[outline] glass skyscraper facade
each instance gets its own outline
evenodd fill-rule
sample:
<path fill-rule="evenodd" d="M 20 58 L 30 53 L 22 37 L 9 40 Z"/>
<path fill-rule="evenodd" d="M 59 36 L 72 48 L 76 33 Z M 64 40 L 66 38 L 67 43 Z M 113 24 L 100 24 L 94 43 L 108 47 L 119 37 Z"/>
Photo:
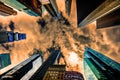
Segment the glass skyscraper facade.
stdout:
<path fill-rule="evenodd" d="M 84 71 L 86 80 L 120 80 L 120 64 L 111 59 L 104 55 L 90 48 L 86 48 L 84 54 Z"/>
<path fill-rule="evenodd" d="M 10 54 L 8 53 L 3 53 L 5 54 L 0 54 L 0 69 L 4 68 L 11 64 Z"/>

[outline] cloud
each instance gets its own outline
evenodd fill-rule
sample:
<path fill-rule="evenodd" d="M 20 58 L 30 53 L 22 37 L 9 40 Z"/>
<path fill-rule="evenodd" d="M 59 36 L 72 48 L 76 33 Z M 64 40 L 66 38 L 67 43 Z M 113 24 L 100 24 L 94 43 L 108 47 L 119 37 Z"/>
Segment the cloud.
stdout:
<path fill-rule="evenodd" d="M 18 13 L 18 15 L 16 16 L 5 17 L 3 20 L 0 20 L 0 23 L 2 23 L 2 27 L 5 27 L 6 25 L 6 30 L 11 30 L 8 25 L 9 25 L 10 21 L 13 21 L 14 25 L 14 32 L 19 32 L 28 34 L 27 35 L 27 39 L 25 40 L 17 41 L 13 43 L 11 43 L 11 45 L 14 44 L 14 46 L 9 49 L 11 50 L 10 52 L 12 61 L 12 65 L 15 65 L 23 61 L 29 57 L 29 55 L 33 53 L 34 49 L 40 50 L 43 52 L 44 56 L 44 58 L 47 58 L 49 54 L 48 55 L 47 49 L 52 46 L 53 42 L 52 44 L 53 40 L 55 42 L 55 46 L 60 46 L 62 52 L 65 57 L 66 62 L 68 67 L 67 66 L 67 70 L 71 70 L 76 71 L 83 72 L 83 61 L 84 47 L 87 46 L 92 48 L 110 57 L 118 62 L 120 62 L 119 58 L 120 54 L 119 55 L 120 50 L 120 46 L 118 45 L 120 41 L 119 36 L 120 34 L 119 29 L 120 31 L 120 27 L 108 29 L 104 29 L 98 30 L 97 31 L 95 23 L 90 24 L 82 28 L 80 28 L 72 27 L 71 25 L 67 25 L 63 19 L 60 20 L 54 19 L 48 15 L 44 16 L 43 18 L 37 17 L 33 17 L 28 15 L 24 13 Z M 70 55 L 74 55 L 77 58 L 75 63 L 71 62 L 74 60 L 70 57 Z M 4 53 L 5 50 L 10 51 L 4 48 L 5 47 L 0 46 L 0 47 Z M 72 52 L 74 53 L 76 54 L 72 54 Z M 73 65 L 74 63 L 74 67 Z"/>
<path fill-rule="evenodd" d="M 108 29 L 106 33 L 107 36 L 108 34 L 108 38 L 111 42 L 116 43 L 120 43 L 120 26 L 115 27 L 117 28 Z"/>

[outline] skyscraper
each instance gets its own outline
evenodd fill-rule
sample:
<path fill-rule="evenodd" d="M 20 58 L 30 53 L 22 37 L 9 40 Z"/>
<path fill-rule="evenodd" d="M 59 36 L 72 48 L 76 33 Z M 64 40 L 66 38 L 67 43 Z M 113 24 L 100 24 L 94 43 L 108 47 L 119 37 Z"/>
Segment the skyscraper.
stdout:
<path fill-rule="evenodd" d="M 118 26 L 120 25 L 120 8 L 110 13 L 109 14 L 98 19 L 97 20 L 97 29 L 109 27 L 113 27 Z"/>
<path fill-rule="evenodd" d="M 21 33 L 15 32 L 15 33 L 12 31 L 0 31 L 0 43 L 12 42 L 26 39 L 26 34 L 25 33 Z"/>
<path fill-rule="evenodd" d="M 29 79 L 38 69 L 42 64 L 42 56 L 40 52 L 38 52 L 36 53 L 29 58 L 17 65 L 11 69 L 0 75 L 0 80 L 29 80 Z"/>
<path fill-rule="evenodd" d="M 106 56 L 105 56 L 102 54 L 90 48 L 86 48 L 84 54 L 84 71 L 86 79 L 87 80 L 120 80 L 120 64 L 111 59 Z"/>
<path fill-rule="evenodd" d="M 26 7 L 30 9 L 37 14 L 41 16 L 42 16 L 42 7 L 40 6 L 42 6 L 38 0 L 17 0 L 22 4 L 26 6 Z"/>
<path fill-rule="evenodd" d="M 16 11 L 6 5 L 1 2 L 0 3 L 0 15 L 6 16 L 11 15 L 16 15 L 18 13 Z"/>
<path fill-rule="evenodd" d="M 4 2 L 3 3 L 8 5 L 13 8 L 18 9 L 16 10 L 22 11 L 32 16 L 40 16 L 34 12 L 30 9 L 25 6 L 16 0 L 0 0 L 0 2 Z"/>
<path fill-rule="evenodd" d="M 44 76 L 43 80 L 64 80 L 65 73 L 66 67 L 65 69 L 66 65 L 53 65 L 49 67 L 45 75 Z"/>
<path fill-rule="evenodd" d="M 57 50 L 57 47 L 56 49 L 52 48 L 49 49 L 51 53 L 51 54 L 46 61 L 43 62 L 43 58 L 41 52 L 42 51 L 36 51 L 36 49 L 34 55 L 33 55 L 28 59 L 19 64 L 11 69 L 0 75 L 0 80 L 84 80 L 84 79 L 81 73 L 73 71 L 66 71 L 66 64 L 57 64 L 55 63 L 59 61 L 55 61 L 58 60 L 61 53 L 60 50 L 59 46 Z M 38 54 L 39 53 L 41 54 Z"/>
<path fill-rule="evenodd" d="M 83 0 L 86 2 L 82 4 L 81 2 L 81 5 L 79 4 L 81 7 L 78 8 L 79 9 L 79 11 L 80 13 L 81 11 L 80 10 L 79 8 L 81 8 L 82 11 L 83 9 L 82 13 L 85 12 L 85 14 L 83 14 L 83 17 L 82 15 L 81 13 L 80 14 L 82 17 L 82 18 L 79 16 L 79 22 L 78 20 L 79 24 L 79 27 L 83 26 L 92 22 L 106 15 L 119 8 L 120 8 L 120 0 L 100 0 L 98 1 L 94 0 L 90 0 L 90 2 L 88 2 L 87 0 Z M 79 1 L 83 1 L 81 0 L 76 0 Z M 84 5 L 84 9 L 82 6 Z M 87 5 L 86 3 L 87 1 Z"/>
<path fill-rule="evenodd" d="M 81 26 L 81 24 L 80 24 L 91 12 L 92 14 L 92 10 L 93 11 L 105 1 L 106 0 L 98 0 L 100 1 L 92 0 L 65 0 L 66 5 L 65 3 L 67 13 L 71 21 L 70 21 L 72 25 L 76 27 Z"/>
<path fill-rule="evenodd" d="M 13 32 L 11 31 L 0 31 L 0 43 L 13 42 L 14 41 Z"/>
<path fill-rule="evenodd" d="M 66 12 L 69 16 L 71 11 L 71 6 L 72 0 L 65 0 L 65 1 Z"/>
<path fill-rule="evenodd" d="M 56 49 L 52 48 L 53 50 L 52 49 L 51 54 L 47 59 L 36 72 L 30 79 L 31 80 L 42 80 L 45 74 L 50 66 L 53 65 L 56 60 L 58 55 L 62 53 L 61 52 L 60 49 L 54 50 Z"/>
<path fill-rule="evenodd" d="M 11 64 L 10 54 L 8 53 L 3 53 L 5 54 L 0 54 L 0 69 L 4 68 L 5 67 L 6 67 Z"/>
<path fill-rule="evenodd" d="M 52 17 L 57 18 L 59 17 L 59 14 L 57 5 L 56 0 L 39 0 L 41 4 L 45 7 L 46 10 Z"/>

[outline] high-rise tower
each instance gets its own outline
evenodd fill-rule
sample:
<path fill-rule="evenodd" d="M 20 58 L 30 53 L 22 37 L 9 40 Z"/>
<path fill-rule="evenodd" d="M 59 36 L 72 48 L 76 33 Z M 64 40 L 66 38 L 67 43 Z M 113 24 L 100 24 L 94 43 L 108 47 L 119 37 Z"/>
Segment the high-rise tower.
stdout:
<path fill-rule="evenodd" d="M 42 6 L 38 0 L 17 0 L 22 4 L 26 6 L 26 7 L 30 9 L 34 12 L 40 16 L 42 16 Z"/>
<path fill-rule="evenodd" d="M 111 59 L 96 51 L 90 48 L 86 48 L 85 52 L 84 53 L 84 68 L 85 76 L 87 80 L 120 80 L 120 64 Z"/>
<path fill-rule="evenodd" d="M 58 6 L 57 5 L 56 0 L 39 0 L 41 4 L 45 7 L 46 11 L 53 17 L 55 18 L 59 18 Z"/>
<path fill-rule="evenodd" d="M 0 80 L 29 80 L 29 79 L 38 69 L 42 64 L 43 59 L 42 61 L 42 56 L 39 51 L 38 53 L 37 51 L 37 53 L 31 56 L 31 57 L 17 65 L 11 69 L 1 75 L 0 76 Z"/>
<path fill-rule="evenodd" d="M 11 15 L 16 15 L 18 13 L 16 11 L 6 5 L 1 2 L 0 3 L 0 15 L 6 16 Z"/>
<path fill-rule="evenodd" d="M 1 69 L 11 64 L 10 54 L 8 53 L 3 53 L 5 54 L 0 54 L 0 69 Z"/>
<path fill-rule="evenodd" d="M 45 75 L 44 76 L 43 80 L 64 80 L 65 73 L 66 67 L 65 69 L 66 65 L 53 65 L 49 67 Z"/>
<path fill-rule="evenodd" d="M 110 13 L 109 14 L 98 19 L 97 19 L 96 23 L 97 25 L 97 29 L 103 28 L 112 27 L 120 26 L 120 8 Z"/>
<path fill-rule="evenodd" d="M 9 5 L 11 7 L 20 11 L 22 11 L 32 16 L 40 16 L 33 11 L 19 2 L 16 0 L 0 0 L 0 2 L 4 2 L 2 3 Z"/>

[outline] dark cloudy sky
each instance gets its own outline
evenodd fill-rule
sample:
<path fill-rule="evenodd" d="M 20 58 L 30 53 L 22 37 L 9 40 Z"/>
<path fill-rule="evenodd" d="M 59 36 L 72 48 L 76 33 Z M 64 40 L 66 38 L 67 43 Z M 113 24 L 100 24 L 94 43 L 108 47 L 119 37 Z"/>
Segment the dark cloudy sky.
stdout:
<path fill-rule="evenodd" d="M 13 43 L 5 44 L 0 46 L 0 53 L 6 52 L 10 52 L 12 61 L 12 65 L 15 65 L 28 58 L 30 53 L 31 55 L 34 49 L 42 50 L 45 54 L 47 48 L 48 48 L 52 45 L 52 41 L 54 40 L 56 44 L 60 46 L 67 62 L 68 68 L 67 66 L 67 70 L 73 70 L 81 72 L 83 72 L 83 59 L 84 47 L 87 46 L 88 46 L 110 57 L 120 63 L 120 26 L 113 28 L 101 29 L 97 30 L 96 27 L 95 22 L 86 26 L 82 28 L 77 28 L 70 25 L 66 25 L 64 21 L 62 20 L 55 20 L 49 16 L 48 15 L 44 16 L 44 18 L 43 19 L 38 17 L 32 17 L 24 13 L 18 13 L 18 15 L 16 16 L 2 17 L 1 15 L 0 20 L 1 30 L 4 30 L 2 29 L 9 31 L 13 30 L 15 32 L 27 33 L 27 38 L 26 40 L 18 41 Z M 45 24 L 43 25 L 42 26 L 40 22 L 41 20 L 44 21 Z M 10 27 L 11 23 L 12 20 L 12 24 L 14 27 L 14 29 Z M 45 56 L 47 56 L 46 53 Z"/>

